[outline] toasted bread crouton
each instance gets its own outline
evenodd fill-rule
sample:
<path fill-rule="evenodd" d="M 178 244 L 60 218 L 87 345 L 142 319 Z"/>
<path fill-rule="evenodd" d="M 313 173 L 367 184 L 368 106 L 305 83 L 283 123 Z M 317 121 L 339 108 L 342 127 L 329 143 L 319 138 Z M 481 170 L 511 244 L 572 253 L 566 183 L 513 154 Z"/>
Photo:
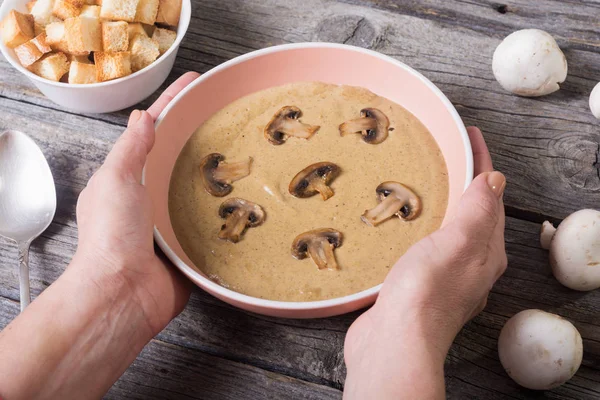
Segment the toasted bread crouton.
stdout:
<path fill-rule="evenodd" d="M 95 0 L 84 0 L 84 3 L 87 5 L 97 5 L 99 6 L 98 2 Z"/>
<path fill-rule="evenodd" d="M 136 13 L 139 0 L 103 0 L 101 7 L 101 18 L 109 20 L 121 20 L 129 22 L 133 22 L 135 18 Z"/>
<path fill-rule="evenodd" d="M 158 10 L 159 4 L 159 0 L 139 0 L 137 8 L 135 17 L 135 21 L 150 25 L 153 25 L 156 21 Z"/>
<path fill-rule="evenodd" d="M 80 17 L 70 18 L 64 21 L 65 27 L 65 34 L 67 39 L 69 52 L 74 54 L 78 54 L 96 51 L 102 51 L 102 26 L 100 20 L 97 18 L 85 17 L 78 16 Z"/>
<path fill-rule="evenodd" d="M 84 4 L 83 0 L 55 0 L 52 12 L 55 16 L 60 18 L 64 20 L 71 18 L 77 17 L 80 13 Z"/>
<path fill-rule="evenodd" d="M 131 63 L 132 71 L 135 72 L 144 68 L 156 60 L 160 55 L 158 42 L 144 35 L 136 35 L 130 43 L 129 47 L 131 54 Z"/>
<path fill-rule="evenodd" d="M 46 36 L 44 32 L 31 40 L 19 46 L 14 49 L 16 55 L 20 62 L 23 66 L 28 67 L 41 58 L 45 54 L 50 53 L 52 50 L 46 42 Z"/>
<path fill-rule="evenodd" d="M 36 2 L 37 1 L 31 1 L 27 3 L 26 4 L 27 9 L 30 14 L 32 10 Z"/>
<path fill-rule="evenodd" d="M 65 28 L 63 22 L 55 22 L 47 25 L 45 29 L 46 35 L 46 41 L 54 51 L 60 52 L 69 53 L 69 50 L 66 36 L 65 35 Z"/>
<path fill-rule="evenodd" d="M 127 51 L 129 46 L 128 27 L 128 23 L 124 21 L 118 21 L 114 22 L 106 21 L 102 21 L 102 33 L 103 51 L 108 52 L 114 52 Z"/>
<path fill-rule="evenodd" d="M 72 61 L 70 65 L 68 80 L 68 83 L 75 84 L 86 84 L 97 83 L 96 72 L 96 66 L 92 64 L 88 63 L 80 63 L 76 61 Z"/>
<path fill-rule="evenodd" d="M 69 63 L 65 54 L 63 53 L 50 53 L 31 65 L 29 69 L 38 76 L 54 81 L 59 81 L 69 70 Z"/>
<path fill-rule="evenodd" d="M 45 26 L 50 23 L 58 21 L 59 19 L 53 15 L 54 0 L 37 0 L 34 5 L 30 12 L 33 15 L 35 23 Z"/>
<path fill-rule="evenodd" d="M 0 34 L 7 47 L 14 48 L 30 40 L 34 37 L 34 19 L 32 15 L 28 14 L 23 14 L 13 9 L 8 14 L 0 23 Z"/>
<path fill-rule="evenodd" d="M 120 78 L 132 74 L 131 65 L 131 52 L 125 52 L 109 53 L 101 52 L 94 52 L 94 58 L 96 70 L 96 79 L 100 82 Z"/>
<path fill-rule="evenodd" d="M 84 5 L 81 12 L 79 16 L 82 16 L 96 18 L 100 18 L 100 6 L 94 5 Z"/>
<path fill-rule="evenodd" d="M 172 45 L 175 41 L 177 36 L 176 32 L 168 29 L 156 28 L 151 38 L 158 42 L 160 55 L 164 54 Z"/>
<path fill-rule="evenodd" d="M 94 65 L 93 64 L 93 62 L 89 59 L 89 55 L 79 55 L 67 54 L 67 58 L 69 62 L 73 62 L 75 61 L 79 63 L 90 64 Z"/>
<path fill-rule="evenodd" d="M 141 34 L 144 36 L 148 36 L 147 33 L 143 27 L 141 23 L 129 23 L 128 26 L 128 32 L 129 40 L 130 44 L 131 42 L 136 35 Z"/>
<path fill-rule="evenodd" d="M 34 37 L 39 35 L 43 33 L 45 33 L 45 27 L 39 24 L 35 23 L 34 24 Z"/>
<path fill-rule="evenodd" d="M 159 0 L 159 7 L 157 16 L 156 23 L 165 24 L 174 27 L 178 25 L 181 12 L 182 0 Z"/>

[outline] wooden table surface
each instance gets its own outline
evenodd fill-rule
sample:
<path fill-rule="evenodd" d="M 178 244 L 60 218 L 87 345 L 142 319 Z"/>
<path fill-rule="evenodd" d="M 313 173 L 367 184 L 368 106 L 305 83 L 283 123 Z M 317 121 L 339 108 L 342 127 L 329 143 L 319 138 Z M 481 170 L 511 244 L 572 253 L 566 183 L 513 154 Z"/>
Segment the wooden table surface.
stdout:
<path fill-rule="evenodd" d="M 194 0 L 191 25 L 167 84 L 188 70 L 203 72 L 236 56 L 271 45 L 309 41 L 327 41 L 351 44 L 377 50 L 412 65 L 439 86 L 454 104 L 466 124 L 482 128 L 496 167 L 508 176 L 506 195 L 508 270 L 493 289 L 486 309 L 463 329 L 452 348 L 446 361 L 446 384 L 449 399 L 596 399 L 600 397 L 600 291 L 580 293 L 563 288 L 551 275 L 546 252 L 540 249 L 538 238 L 539 225 L 545 218 L 557 222 L 579 208 L 595 207 L 600 192 L 599 125 L 588 109 L 588 95 L 600 77 L 600 2 L 592 0 L 516 0 L 505 3 L 483 0 L 255 0 Z M 186 310 L 150 343 L 105 398 L 112 399 L 341 399 L 345 376 L 343 345 L 346 330 L 359 313 L 321 320 L 282 320 L 255 315 L 233 308 L 196 289 Z M 79 193 L 125 127 L 129 110 L 106 115 L 80 115 L 62 110 L 40 94 L 26 78 L 0 59 L 0 129 L 17 128 L 31 135 L 41 146 L 50 163 L 57 184 L 58 210 L 53 224 L 31 247 L 31 280 L 34 297 L 60 276 L 76 249 L 75 205 Z M 538 393 L 519 388 L 504 372 L 497 357 L 497 337 L 504 322 L 515 313 L 526 308 L 538 308 L 560 314 L 572 321 L 583 335 L 585 352 L 582 367 L 572 381 L 550 392 Z M 569 76 L 559 92 L 539 99 L 518 98 L 502 90 L 492 76 L 491 61 L 493 50 L 503 37 L 515 30 L 532 26 L 549 31 L 557 40 L 569 61 Z M 0 327 L 6 326 L 17 314 L 19 296 L 15 245 L 0 239 Z M 157 95 L 140 105 L 147 107 Z"/>

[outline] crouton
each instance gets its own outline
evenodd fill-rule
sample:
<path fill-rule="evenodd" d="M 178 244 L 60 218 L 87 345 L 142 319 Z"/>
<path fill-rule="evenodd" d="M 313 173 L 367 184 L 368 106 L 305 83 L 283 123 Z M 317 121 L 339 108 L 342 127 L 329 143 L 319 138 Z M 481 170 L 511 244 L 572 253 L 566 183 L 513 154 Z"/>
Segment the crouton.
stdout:
<path fill-rule="evenodd" d="M 84 3 L 87 5 L 99 5 L 97 1 L 95 0 L 84 0 Z"/>
<path fill-rule="evenodd" d="M 144 36 L 148 36 L 147 33 L 143 27 L 141 23 L 129 23 L 128 26 L 128 31 L 129 41 L 131 42 L 136 35 L 141 34 Z"/>
<path fill-rule="evenodd" d="M 102 21 L 102 35 L 103 51 L 108 52 L 116 52 L 127 51 L 129 46 L 128 29 L 128 23 L 123 21 L 112 22 L 106 21 Z"/>
<path fill-rule="evenodd" d="M 139 0 L 103 0 L 101 7 L 101 12 L 100 14 L 101 18 L 109 20 L 121 20 L 129 22 L 133 22 L 135 18 L 138 4 Z"/>
<path fill-rule="evenodd" d="M 59 19 L 53 15 L 54 0 L 37 0 L 30 12 L 34 18 L 35 23 L 45 26 L 52 22 L 54 22 Z"/>
<path fill-rule="evenodd" d="M 23 66 L 28 67 L 41 58 L 45 54 L 50 53 L 52 50 L 46 42 L 46 37 L 45 33 L 43 33 L 31 40 L 19 46 L 14 49 L 16 55 L 20 62 Z"/>
<path fill-rule="evenodd" d="M 45 27 L 41 25 L 34 22 L 34 37 L 40 35 L 40 34 L 45 33 Z"/>
<path fill-rule="evenodd" d="M 65 54 L 63 53 L 50 53 L 31 65 L 29 69 L 38 76 L 54 81 L 59 81 L 69 70 L 69 63 Z"/>
<path fill-rule="evenodd" d="M 90 64 L 94 65 L 92 64 L 94 63 L 90 60 L 88 55 L 79 55 L 67 54 L 67 58 L 69 62 L 73 62 L 75 61 L 79 63 Z"/>
<path fill-rule="evenodd" d="M 159 0 L 159 7 L 157 16 L 156 23 L 165 24 L 174 27 L 178 25 L 181 12 L 182 0 Z"/>
<path fill-rule="evenodd" d="M 30 14 L 32 10 L 35 5 L 36 1 L 31 1 L 27 3 L 26 4 L 27 9 Z"/>
<path fill-rule="evenodd" d="M 46 41 L 54 51 L 68 53 L 69 51 L 67 40 L 65 34 L 65 28 L 63 22 L 55 22 L 47 25 L 45 29 L 46 35 Z"/>
<path fill-rule="evenodd" d="M 151 38 L 158 42 L 159 46 L 159 51 L 160 55 L 164 54 L 172 45 L 175 41 L 177 36 L 176 32 L 166 29 L 156 28 Z"/>
<path fill-rule="evenodd" d="M 100 6 L 94 5 L 84 5 L 79 16 L 82 16 L 96 18 L 100 18 Z"/>
<path fill-rule="evenodd" d="M 94 58 L 96 70 L 96 79 L 100 82 L 120 78 L 131 74 L 131 52 L 125 52 L 109 53 L 101 52 L 94 52 Z"/>
<path fill-rule="evenodd" d="M 8 14 L 0 23 L 0 34 L 7 47 L 14 48 L 30 40 L 34 37 L 34 19 L 32 15 L 28 14 L 23 14 L 13 9 Z"/>
<path fill-rule="evenodd" d="M 156 27 L 155 25 L 150 25 L 142 23 L 143 24 L 141 24 L 148 37 L 152 37 L 153 34 Z"/>
<path fill-rule="evenodd" d="M 54 5 L 52 11 L 53 15 L 60 18 L 64 20 L 71 18 L 77 17 L 80 13 L 84 4 L 83 0 L 55 0 Z"/>
<path fill-rule="evenodd" d="M 102 26 L 100 20 L 97 18 L 85 17 L 76 17 L 74 18 L 70 18 L 64 21 L 65 29 L 65 33 L 67 40 L 69 52 L 75 54 L 79 54 L 94 51 L 102 51 Z"/>
<path fill-rule="evenodd" d="M 68 80 L 68 83 L 75 84 L 86 84 L 97 83 L 96 72 L 96 66 L 92 64 L 86 63 L 80 63 L 76 61 L 72 61 L 70 65 Z"/>
<path fill-rule="evenodd" d="M 159 4 L 159 0 L 139 0 L 137 7 L 135 18 L 134 20 L 145 24 L 152 25 L 156 22 Z"/>
<path fill-rule="evenodd" d="M 156 60 L 160 54 L 158 42 L 144 35 L 136 35 L 130 43 L 129 47 L 131 54 L 131 63 L 132 71 L 135 72 L 144 68 Z"/>

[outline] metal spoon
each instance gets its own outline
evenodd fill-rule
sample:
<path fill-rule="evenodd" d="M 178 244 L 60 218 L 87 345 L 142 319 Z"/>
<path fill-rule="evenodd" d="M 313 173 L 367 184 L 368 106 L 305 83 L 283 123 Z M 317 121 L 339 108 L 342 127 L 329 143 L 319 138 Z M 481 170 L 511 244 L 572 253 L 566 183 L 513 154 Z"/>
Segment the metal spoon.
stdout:
<path fill-rule="evenodd" d="M 49 226 L 54 216 L 56 208 L 56 194 L 54 182 L 49 166 L 41 150 L 31 138 L 19 131 L 6 131 L 0 134 L 0 235 L 16 242 L 18 247 L 21 312 L 30 302 L 29 270 L 28 257 L 30 244 L 36 238 Z"/>

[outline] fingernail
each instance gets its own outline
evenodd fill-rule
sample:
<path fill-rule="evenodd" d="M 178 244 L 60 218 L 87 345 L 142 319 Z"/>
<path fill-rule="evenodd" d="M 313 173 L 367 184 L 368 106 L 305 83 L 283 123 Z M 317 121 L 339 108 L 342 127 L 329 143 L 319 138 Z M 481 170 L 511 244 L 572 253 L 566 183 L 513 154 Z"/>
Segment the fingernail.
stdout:
<path fill-rule="evenodd" d="M 141 116 L 141 112 L 140 111 L 136 109 L 137 110 L 133 110 L 130 116 L 128 123 L 128 127 L 135 123 L 139 120 Z"/>
<path fill-rule="evenodd" d="M 502 173 L 497 171 L 493 171 L 488 175 L 487 179 L 487 183 L 490 188 L 499 198 L 503 195 L 506 185 L 506 178 Z"/>

